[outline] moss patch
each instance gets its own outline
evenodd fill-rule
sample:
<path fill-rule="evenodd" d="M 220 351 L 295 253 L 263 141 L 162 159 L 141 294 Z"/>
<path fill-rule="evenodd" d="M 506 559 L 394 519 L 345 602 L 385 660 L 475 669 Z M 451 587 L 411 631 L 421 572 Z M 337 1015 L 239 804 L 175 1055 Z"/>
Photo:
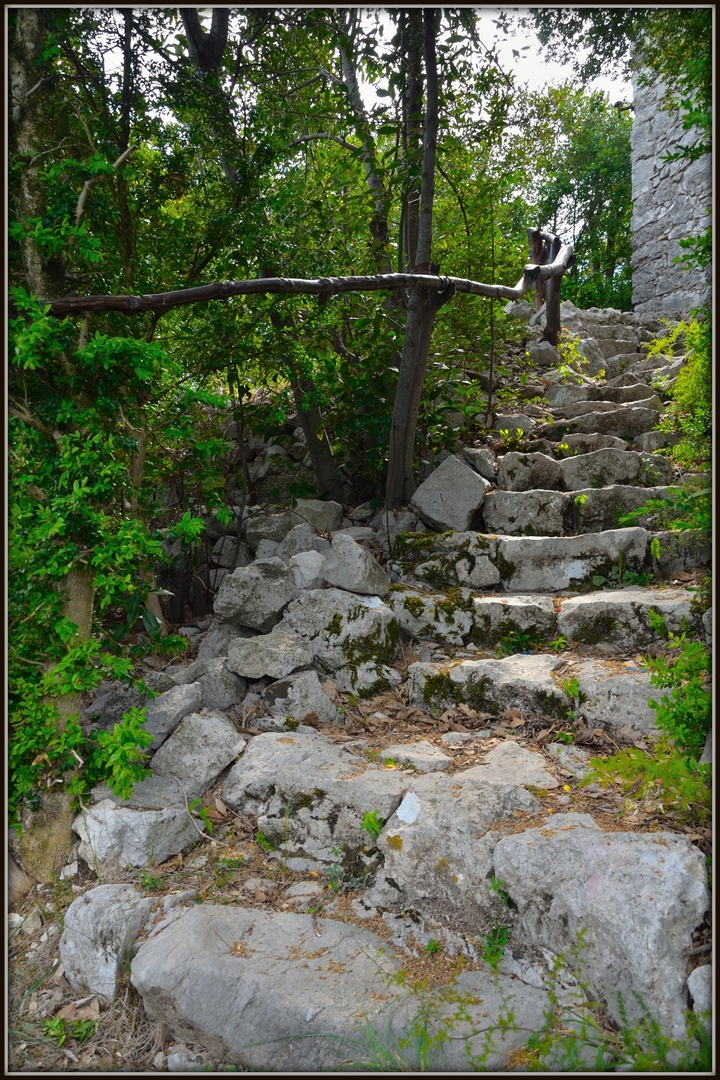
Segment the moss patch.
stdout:
<path fill-rule="evenodd" d="M 417 619 L 421 617 L 425 610 L 425 605 L 422 599 L 416 596 L 407 596 L 403 601 L 403 607 L 410 612 L 413 617 Z"/>
<path fill-rule="evenodd" d="M 594 645 L 610 641 L 617 628 L 618 620 L 610 615 L 601 615 L 585 621 L 581 625 L 575 639 L 581 644 Z"/>
<path fill-rule="evenodd" d="M 388 846 L 389 847 L 394 850 L 399 851 L 403 848 L 403 841 L 401 835 L 392 835 L 387 837 L 386 841 Z"/>

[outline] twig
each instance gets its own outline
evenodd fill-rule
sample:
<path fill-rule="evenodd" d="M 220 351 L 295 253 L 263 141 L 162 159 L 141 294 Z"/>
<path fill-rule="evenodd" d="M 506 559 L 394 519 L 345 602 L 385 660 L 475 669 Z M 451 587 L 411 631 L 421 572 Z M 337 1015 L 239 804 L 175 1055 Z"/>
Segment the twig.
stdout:
<path fill-rule="evenodd" d="M 75 226 L 79 225 L 90 189 L 96 184 L 107 177 L 108 173 L 103 173 L 88 179 L 85 183 L 78 199 L 75 214 Z M 137 148 L 135 144 L 126 149 L 114 163 L 112 167 L 116 171 Z"/>

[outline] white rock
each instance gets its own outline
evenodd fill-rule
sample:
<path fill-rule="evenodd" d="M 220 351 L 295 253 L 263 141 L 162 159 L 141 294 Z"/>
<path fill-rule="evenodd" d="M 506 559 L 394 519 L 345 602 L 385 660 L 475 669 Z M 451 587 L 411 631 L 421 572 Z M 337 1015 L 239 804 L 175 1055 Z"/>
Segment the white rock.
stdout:
<path fill-rule="evenodd" d="M 365 663 L 388 664 L 394 660 L 398 645 L 399 629 L 395 616 L 379 597 L 358 595 L 336 588 L 306 591 L 287 608 L 283 620 L 283 628 L 302 636 L 312 649 L 315 664 L 323 670 L 331 672 L 347 666 Z"/>
<path fill-rule="evenodd" d="M 347 532 L 335 532 L 332 539 L 331 550 L 322 569 L 322 577 L 330 584 L 355 593 L 373 596 L 384 596 L 389 592 L 390 580 L 370 552 L 363 548 Z"/>
<path fill-rule="evenodd" d="M 548 712 L 552 707 L 559 708 L 567 703 L 550 674 L 562 667 L 562 661 L 555 656 L 538 654 L 526 656 L 519 654 L 499 660 L 467 660 L 450 667 L 439 664 L 414 663 L 408 667 L 408 689 L 410 705 L 439 712 L 462 700 L 478 711 L 496 714 L 505 709 L 512 708 L 529 712 Z M 448 677 L 447 689 L 434 689 L 428 680 L 446 673 Z"/>
<path fill-rule="evenodd" d="M 299 721 L 303 721 L 308 713 L 315 713 L 318 721 L 325 724 L 337 718 L 337 709 L 329 697 L 323 690 L 317 675 L 314 671 L 303 671 L 272 684 L 263 691 L 263 697 L 271 713 L 276 716 L 289 716 Z"/>
<path fill-rule="evenodd" d="M 294 633 L 283 630 L 281 626 L 276 626 L 271 633 L 250 638 L 236 638 L 230 642 L 227 663 L 230 670 L 251 679 L 259 679 L 265 676 L 275 679 L 283 678 L 300 669 L 311 667 L 313 660 L 313 653 L 306 640 Z"/>
<path fill-rule="evenodd" d="M 93 870 L 106 858 L 116 859 L 122 866 L 145 866 L 152 862 L 161 863 L 198 839 L 198 830 L 203 831 L 205 827 L 201 820 L 191 819 L 186 810 L 172 807 L 158 811 L 142 811 L 117 806 L 110 800 L 105 800 L 82 811 L 73 822 L 73 829 L 81 838 L 77 855 Z"/>
<path fill-rule="evenodd" d="M 355 693 L 364 698 L 373 696 L 397 685 L 402 681 L 401 677 L 395 669 L 386 665 L 370 661 L 338 669 L 333 673 L 333 677 L 339 689 Z"/>
<path fill-rule="evenodd" d="M 474 626 L 473 641 L 486 646 L 496 646 L 502 637 L 511 634 L 526 633 L 536 640 L 540 638 L 549 639 L 556 634 L 556 621 L 554 603 L 551 597 L 539 595 L 527 595 L 517 594 L 502 596 L 477 596 L 473 598 Z"/>
<path fill-rule="evenodd" d="M 463 447 L 462 454 L 465 461 L 475 469 L 481 476 L 490 481 L 494 481 L 498 466 L 498 461 L 493 451 L 489 448 L 477 448 Z"/>
<path fill-rule="evenodd" d="M 482 505 L 490 483 L 464 463 L 451 456 L 444 461 L 416 491 L 411 501 L 411 506 L 429 526 L 443 530 L 451 529 L 462 530 L 469 528 L 473 515 Z"/>
<path fill-rule="evenodd" d="M 473 617 L 470 590 L 463 590 L 460 602 L 448 598 L 445 594 L 422 592 L 408 588 L 399 589 L 396 585 L 391 590 L 388 600 L 388 604 L 396 615 L 402 631 L 409 637 L 452 645 L 462 645 L 472 629 Z"/>
<path fill-rule="evenodd" d="M 425 739 L 417 742 L 402 744 L 393 744 L 384 748 L 381 755 L 383 760 L 391 759 L 398 763 L 410 765 L 421 773 L 427 773 L 446 770 L 453 761 L 451 757 L 444 754 L 436 747 Z"/>
<path fill-rule="evenodd" d="M 560 536 L 566 532 L 566 518 L 571 505 L 571 497 L 564 493 L 552 490 L 508 491 L 497 490 L 487 494 L 483 508 L 483 516 L 486 531 L 510 535 L 527 535 Z"/>
<path fill-rule="evenodd" d="M 293 525 L 304 522 L 309 523 L 312 527 L 320 532 L 329 532 L 339 528 L 343 514 L 342 505 L 331 500 L 325 501 L 313 499 L 297 499 L 293 510 L 289 511 Z"/>
<path fill-rule="evenodd" d="M 561 356 L 558 350 L 547 341 L 539 341 L 529 345 L 528 350 L 532 362 L 543 368 L 551 367 L 561 362 Z"/>
<path fill-rule="evenodd" d="M 545 767 L 545 761 L 541 754 L 528 750 L 512 741 L 502 743 L 486 754 L 483 763 L 463 772 L 463 778 L 476 778 L 482 782 L 531 786 L 541 789 L 552 789 L 559 786 L 559 782 Z"/>
<path fill-rule="evenodd" d="M 154 737 L 150 746 L 151 751 L 158 749 L 184 716 L 200 707 L 202 698 L 200 683 L 197 681 L 174 687 L 151 701 L 147 705 L 145 729 Z"/>
<path fill-rule="evenodd" d="M 696 1014 L 704 1018 L 707 1031 L 710 1036 L 712 1029 L 712 966 L 708 964 L 694 969 L 688 977 L 687 984 L 692 1000 L 693 1010 Z"/>
<path fill-rule="evenodd" d="M 279 620 L 288 603 L 298 596 L 298 589 L 294 582 L 292 572 L 279 557 L 264 560 L 257 560 L 250 566 L 237 569 L 225 579 L 216 597 L 214 607 L 215 616 L 232 623 L 267 634 Z"/>
<path fill-rule="evenodd" d="M 513 451 L 501 457 L 497 475 L 497 484 L 500 489 L 510 491 L 526 491 L 538 489 L 546 491 L 559 489 L 562 485 L 562 464 L 547 455 L 538 453 L 524 453 Z"/>
<path fill-rule="evenodd" d="M 578 679 L 579 688 L 585 700 L 581 704 L 580 711 L 590 726 L 598 726 L 609 730 L 618 729 L 630 722 L 643 733 L 656 733 L 655 712 L 649 707 L 648 700 L 660 694 L 650 684 L 650 676 L 646 671 L 632 670 L 618 673 L 617 666 L 600 660 L 588 659 L 574 665 L 571 675 Z"/>
<path fill-rule="evenodd" d="M 565 600 L 561 603 L 557 618 L 559 631 L 570 640 L 584 644 L 596 644 L 600 642 L 612 642 L 635 648 L 645 646 L 658 639 L 658 633 L 652 629 L 648 613 L 652 610 L 664 618 L 668 629 L 679 635 L 681 619 L 692 619 L 691 601 L 693 596 L 684 589 L 655 589 L 631 587 L 620 590 L 594 592 Z"/>
<path fill-rule="evenodd" d="M 300 552 L 290 557 L 290 567 L 296 587 L 301 590 L 311 590 L 322 588 L 325 581 L 323 574 L 326 558 L 323 554 L 314 550 Z"/>
<path fill-rule="evenodd" d="M 96 994 L 110 1001 L 114 998 L 118 979 L 131 953 L 137 936 L 155 901 L 153 897 L 144 897 L 133 886 L 125 884 L 107 884 L 90 890 L 71 903 L 65 914 L 64 928 L 59 947 L 65 976 L 76 995 Z"/>
<path fill-rule="evenodd" d="M 186 716 L 175 731 L 152 758 L 152 769 L 155 774 L 177 780 L 181 783 L 189 800 L 199 797 L 205 792 L 212 782 L 242 751 L 246 745 L 245 741 L 236 731 L 232 723 L 226 716 L 203 713 L 196 713 Z"/>

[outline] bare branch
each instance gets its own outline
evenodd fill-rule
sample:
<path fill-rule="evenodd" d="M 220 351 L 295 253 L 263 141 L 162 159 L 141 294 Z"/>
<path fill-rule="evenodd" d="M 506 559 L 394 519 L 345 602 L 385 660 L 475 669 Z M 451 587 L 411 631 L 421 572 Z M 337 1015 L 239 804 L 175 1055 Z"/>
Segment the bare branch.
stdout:
<path fill-rule="evenodd" d="M 78 199 L 75 214 L 75 226 L 79 225 L 83 213 L 86 200 L 90 190 L 94 185 L 106 178 L 108 174 L 104 173 L 95 176 L 86 181 Z M 123 152 L 111 167 L 116 171 L 137 148 L 137 146 L 133 145 Z"/>

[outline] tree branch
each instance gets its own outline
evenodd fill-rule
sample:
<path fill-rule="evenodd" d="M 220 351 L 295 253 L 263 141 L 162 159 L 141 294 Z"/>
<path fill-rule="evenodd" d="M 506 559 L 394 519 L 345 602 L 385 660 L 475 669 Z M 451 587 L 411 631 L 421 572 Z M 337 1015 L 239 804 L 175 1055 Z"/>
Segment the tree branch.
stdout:
<path fill-rule="evenodd" d="M 422 289 L 443 292 L 452 284 L 457 292 L 516 301 L 537 282 L 561 276 L 568 267 L 573 254 L 572 245 L 564 245 L 553 263 L 540 266 L 532 264 L 525 265 L 523 276 L 515 287 L 485 284 L 467 279 L 426 274 L 381 274 L 377 275 L 325 277 L 315 279 L 263 278 L 215 283 L 188 289 L 137 296 L 127 295 L 103 296 L 78 296 L 46 301 L 50 306 L 52 316 L 59 317 L 87 312 L 113 310 L 131 314 L 152 310 L 165 311 L 175 307 L 213 300 L 224 300 L 236 295 L 303 294 L 317 295 L 323 303 L 333 295 L 346 292 L 394 290 L 398 288 Z"/>
<path fill-rule="evenodd" d="M 341 137 L 325 133 L 317 133 L 300 137 L 289 144 L 289 149 L 304 143 L 321 140 L 326 141 L 332 141 L 347 149 L 355 151 L 363 151 L 362 147 L 350 143 Z"/>
<path fill-rule="evenodd" d="M 93 177 L 86 181 L 78 199 L 75 214 L 75 226 L 79 225 L 84 209 L 85 204 L 88 195 L 91 188 L 109 175 L 106 172 Z M 123 152 L 111 167 L 116 171 L 137 148 L 134 144 Z"/>

